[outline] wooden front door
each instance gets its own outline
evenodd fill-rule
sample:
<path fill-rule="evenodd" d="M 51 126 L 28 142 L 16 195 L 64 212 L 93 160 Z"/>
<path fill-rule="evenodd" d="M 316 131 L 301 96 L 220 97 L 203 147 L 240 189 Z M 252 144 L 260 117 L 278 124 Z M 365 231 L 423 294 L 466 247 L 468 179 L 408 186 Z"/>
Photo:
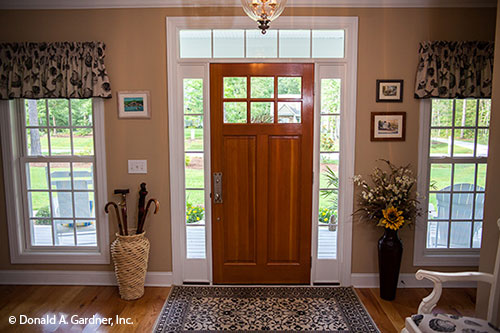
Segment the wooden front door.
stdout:
<path fill-rule="evenodd" d="M 313 64 L 211 64 L 210 68 L 212 208 L 213 274 L 214 283 L 223 284 L 305 284 L 310 282 L 311 248 L 311 218 L 313 147 Z"/>

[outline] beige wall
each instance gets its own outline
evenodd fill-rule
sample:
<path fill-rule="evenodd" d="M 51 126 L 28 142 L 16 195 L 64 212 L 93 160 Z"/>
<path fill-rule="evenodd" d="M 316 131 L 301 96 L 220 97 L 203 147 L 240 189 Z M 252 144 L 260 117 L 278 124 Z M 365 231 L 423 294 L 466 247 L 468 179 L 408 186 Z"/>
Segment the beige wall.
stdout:
<path fill-rule="evenodd" d="M 161 212 L 148 221 L 147 234 L 151 241 L 150 271 L 171 271 L 171 266 L 168 145 L 165 16 L 202 15 L 244 15 L 241 9 L 196 9 L 134 9 L 66 11 L 0 11 L 0 41 L 22 41 L 101 40 L 107 44 L 106 63 L 114 92 L 121 90 L 150 90 L 152 101 L 152 120 L 117 120 L 116 98 L 105 101 L 105 117 L 108 183 L 109 199 L 113 198 L 112 189 L 127 187 L 134 191 L 143 180 L 147 183 L 150 194 L 161 201 Z M 493 40 L 495 32 L 495 9 L 362 9 L 302 8 L 285 10 L 286 15 L 359 16 L 359 30 L 356 154 L 355 174 L 370 173 L 377 158 L 386 158 L 398 164 L 411 163 L 416 171 L 417 162 L 419 101 L 413 99 L 413 89 L 417 60 L 418 42 L 425 40 Z M 373 143 L 369 141 L 369 120 L 371 111 L 406 111 L 408 128 L 405 143 Z M 383 231 L 372 226 L 355 222 L 353 234 L 353 273 L 377 272 L 376 243 Z M 11 265 L 9 259 L 3 183 L 0 176 L 0 269 L 19 269 L 110 270 L 110 265 Z M 375 103 L 375 79 L 405 79 L 404 103 Z M 413 230 L 408 229 L 401 232 L 405 248 L 401 272 L 413 272 Z M 127 174 L 126 159 L 148 159 L 148 175 L 140 176 Z M 129 198 L 130 207 L 137 199 L 134 193 Z M 115 222 L 110 224 L 111 235 L 116 232 Z"/>
<path fill-rule="evenodd" d="M 489 153 L 487 175 L 483 232 L 481 255 L 479 270 L 483 272 L 493 272 L 494 264 L 499 238 L 499 231 L 496 222 L 500 217 L 500 177 L 499 173 L 500 167 L 500 135 L 500 49 L 500 20 L 497 20 L 495 42 L 496 46 L 495 53 L 493 90 L 492 95 L 492 113 L 490 123 L 491 128 L 497 129 L 491 131 L 489 140 L 490 144 Z M 482 285 L 478 290 L 477 306 L 476 307 L 477 312 L 485 317 L 487 309 L 487 301 L 489 293 L 489 287 Z M 496 314 L 496 326 L 500 325 L 500 314 Z M 497 6 L 497 17 L 500 17 L 500 6 Z"/>

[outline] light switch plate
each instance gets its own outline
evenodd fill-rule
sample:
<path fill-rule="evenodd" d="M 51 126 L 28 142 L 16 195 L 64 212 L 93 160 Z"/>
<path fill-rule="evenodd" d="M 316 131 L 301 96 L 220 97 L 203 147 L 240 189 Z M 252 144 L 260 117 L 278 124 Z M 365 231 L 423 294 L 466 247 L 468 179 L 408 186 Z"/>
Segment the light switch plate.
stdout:
<path fill-rule="evenodd" d="M 146 174 L 147 172 L 147 160 L 128 160 L 128 173 L 131 174 Z"/>

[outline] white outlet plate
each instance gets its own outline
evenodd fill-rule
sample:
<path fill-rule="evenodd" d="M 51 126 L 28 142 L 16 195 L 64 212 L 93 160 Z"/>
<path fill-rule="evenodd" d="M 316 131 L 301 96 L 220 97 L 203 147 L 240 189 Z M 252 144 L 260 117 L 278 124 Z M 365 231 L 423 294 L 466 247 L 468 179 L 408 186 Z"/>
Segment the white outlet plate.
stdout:
<path fill-rule="evenodd" d="M 131 174 L 146 174 L 147 172 L 147 160 L 128 160 L 128 173 Z"/>

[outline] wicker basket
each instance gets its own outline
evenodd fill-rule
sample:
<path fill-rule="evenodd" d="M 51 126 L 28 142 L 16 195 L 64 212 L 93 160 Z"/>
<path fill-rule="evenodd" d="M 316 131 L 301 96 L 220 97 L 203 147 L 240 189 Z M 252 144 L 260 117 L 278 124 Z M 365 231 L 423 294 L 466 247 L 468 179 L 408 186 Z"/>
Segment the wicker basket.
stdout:
<path fill-rule="evenodd" d="M 111 245 L 111 254 L 114 262 L 115 272 L 119 288 L 119 292 L 122 299 L 127 300 L 134 300 L 143 296 L 144 292 L 144 286 L 148 261 L 150 245 L 149 241 L 145 236 L 144 232 L 138 235 L 124 236 L 116 234 L 117 237 Z"/>

